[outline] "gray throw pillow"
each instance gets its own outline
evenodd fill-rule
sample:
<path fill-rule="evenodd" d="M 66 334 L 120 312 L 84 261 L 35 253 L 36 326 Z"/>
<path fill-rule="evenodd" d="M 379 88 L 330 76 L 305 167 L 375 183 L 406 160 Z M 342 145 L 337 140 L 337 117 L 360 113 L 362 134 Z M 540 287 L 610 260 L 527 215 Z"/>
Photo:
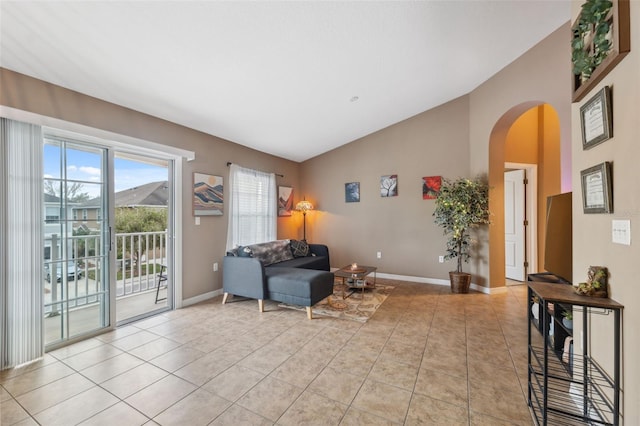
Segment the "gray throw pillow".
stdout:
<path fill-rule="evenodd" d="M 310 249 L 308 244 L 304 241 L 296 240 L 291 240 L 290 245 L 293 256 L 297 258 L 298 257 L 304 257 L 309 256 Z"/>
<path fill-rule="evenodd" d="M 253 257 L 253 255 L 252 248 L 249 246 L 240 246 L 239 248 L 238 246 L 237 252 L 239 257 Z"/>

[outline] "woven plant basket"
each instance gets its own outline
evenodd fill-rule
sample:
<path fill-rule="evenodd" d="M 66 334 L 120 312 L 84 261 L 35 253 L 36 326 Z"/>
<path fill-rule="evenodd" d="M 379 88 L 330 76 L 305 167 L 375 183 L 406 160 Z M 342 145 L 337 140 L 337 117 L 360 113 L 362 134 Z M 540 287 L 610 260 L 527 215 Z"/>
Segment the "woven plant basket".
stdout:
<path fill-rule="evenodd" d="M 469 293 L 469 291 L 471 280 L 471 274 L 467 273 L 460 273 L 451 271 L 453 272 L 449 272 L 451 288 L 451 292 L 454 293 L 464 294 Z"/>

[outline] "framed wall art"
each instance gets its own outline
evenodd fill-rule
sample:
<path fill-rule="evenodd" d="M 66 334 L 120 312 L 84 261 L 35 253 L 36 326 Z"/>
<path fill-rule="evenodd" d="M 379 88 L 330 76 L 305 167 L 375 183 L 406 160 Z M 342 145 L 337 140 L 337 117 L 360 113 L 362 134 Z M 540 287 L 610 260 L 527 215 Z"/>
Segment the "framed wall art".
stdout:
<path fill-rule="evenodd" d="M 284 186 L 278 186 L 278 216 L 284 217 L 292 215 L 294 191 L 292 187 Z"/>
<path fill-rule="evenodd" d="M 613 188 L 612 181 L 612 162 L 604 162 L 585 170 L 581 171 L 581 183 L 583 206 L 584 213 L 613 213 L 613 199 L 612 192 Z"/>
<path fill-rule="evenodd" d="M 345 202 L 349 203 L 354 202 L 360 202 L 360 182 L 351 182 L 349 183 L 345 183 Z"/>
<path fill-rule="evenodd" d="M 580 113 L 583 150 L 589 149 L 609 139 L 613 136 L 613 122 L 611 98 L 611 87 L 605 86 L 594 96 L 580 108 Z"/>
<path fill-rule="evenodd" d="M 224 202 L 223 189 L 223 177 L 201 173 L 193 172 L 193 212 L 194 216 L 218 216 L 223 215 L 223 206 Z"/>
<path fill-rule="evenodd" d="M 381 176 L 380 183 L 380 187 L 381 197 L 394 197 L 398 195 L 397 179 L 397 175 L 387 175 Z"/>
<path fill-rule="evenodd" d="M 423 199 L 427 200 L 428 199 L 435 199 L 437 196 L 439 194 L 442 182 L 442 176 L 430 176 L 428 177 L 422 177 L 422 191 Z"/>

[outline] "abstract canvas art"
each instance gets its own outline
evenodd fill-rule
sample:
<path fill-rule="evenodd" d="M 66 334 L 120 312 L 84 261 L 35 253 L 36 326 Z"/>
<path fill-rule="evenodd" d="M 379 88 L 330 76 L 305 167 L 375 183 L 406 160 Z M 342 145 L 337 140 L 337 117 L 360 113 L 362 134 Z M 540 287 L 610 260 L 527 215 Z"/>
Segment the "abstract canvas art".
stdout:
<path fill-rule="evenodd" d="M 349 203 L 352 202 L 360 202 L 360 182 L 351 182 L 349 183 L 345 183 L 345 202 Z"/>
<path fill-rule="evenodd" d="M 442 176 L 431 176 L 427 177 L 423 177 L 422 180 L 423 184 L 422 185 L 422 189 L 423 199 L 427 200 L 428 199 L 435 199 L 439 193 L 441 188 L 442 180 Z"/>
<path fill-rule="evenodd" d="M 217 216 L 223 214 L 223 177 L 194 172 L 193 175 L 193 214 L 196 216 L 210 215 Z"/>
<path fill-rule="evenodd" d="M 398 195 L 397 180 L 397 175 L 387 175 L 381 176 L 380 183 L 380 187 L 381 197 L 394 197 Z"/>

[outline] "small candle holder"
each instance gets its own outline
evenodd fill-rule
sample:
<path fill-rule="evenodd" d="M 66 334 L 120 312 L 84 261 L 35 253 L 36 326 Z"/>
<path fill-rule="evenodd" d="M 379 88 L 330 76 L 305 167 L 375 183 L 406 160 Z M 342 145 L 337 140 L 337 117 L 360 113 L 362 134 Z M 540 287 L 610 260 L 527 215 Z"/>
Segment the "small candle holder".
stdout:
<path fill-rule="evenodd" d="M 351 266 L 351 270 L 355 270 L 359 268 L 358 267 L 357 263 L 352 263 Z"/>

